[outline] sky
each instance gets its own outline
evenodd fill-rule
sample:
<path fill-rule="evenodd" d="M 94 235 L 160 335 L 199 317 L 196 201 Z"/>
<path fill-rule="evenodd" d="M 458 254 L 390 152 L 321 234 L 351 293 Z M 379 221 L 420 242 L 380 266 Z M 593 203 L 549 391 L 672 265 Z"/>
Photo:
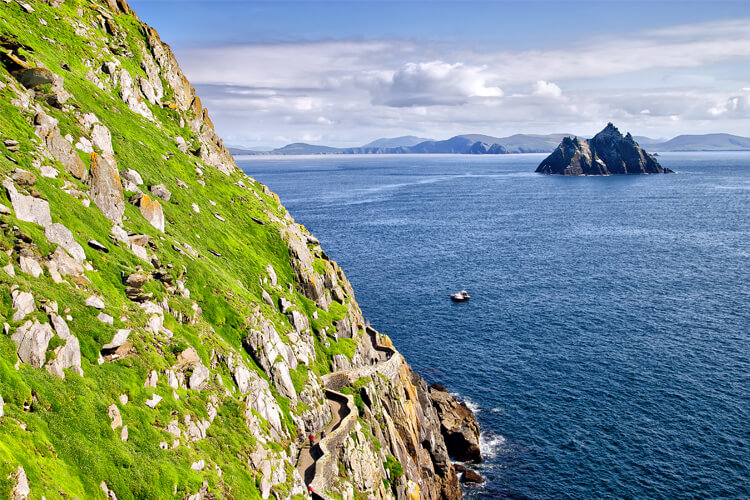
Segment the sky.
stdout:
<path fill-rule="evenodd" d="M 470 132 L 500 137 L 515 134 L 571 133 L 590 137 L 610 122 L 634 135 L 668 139 L 680 134 L 729 133 L 750 137 L 750 0 L 677 1 L 543 0 L 452 1 L 356 0 L 316 1 L 130 0 L 131 6 L 172 48 L 226 144 L 247 147 L 279 147 L 296 141 L 342 147 L 360 146 L 377 138 L 411 135 L 439 140 Z"/>

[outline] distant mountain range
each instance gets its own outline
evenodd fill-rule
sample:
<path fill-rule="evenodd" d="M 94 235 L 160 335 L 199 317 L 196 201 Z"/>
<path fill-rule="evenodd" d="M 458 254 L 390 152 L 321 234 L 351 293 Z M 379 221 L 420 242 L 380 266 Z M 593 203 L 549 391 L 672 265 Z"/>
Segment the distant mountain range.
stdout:
<path fill-rule="evenodd" d="M 400 136 L 402 137 L 390 138 L 381 138 L 364 145 L 362 148 L 389 148 L 408 147 L 416 145 L 420 143 L 434 140 L 427 138 L 422 138 L 414 136 Z"/>
<path fill-rule="evenodd" d="M 575 135 L 558 133 L 545 135 L 519 134 L 501 138 L 478 134 L 458 135 L 446 140 L 437 140 L 408 136 L 378 139 L 360 147 L 340 148 L 302 143 L 295 143 L 268 151 L 260 151 L 230 147 L 229 151 L 234 155 L 309 155 L 332 154 L 500 154 L 523 153 L 550 153 L 558 146 L 564 137 L 571 137 Z M 667 141 L 636 136 L 635 140 L 642 146 L 654 152 L 705 151 L 739 151 L 750 150 L 750 138 L 719 133 L 699 135 L 681 135 Z"/>
<path fill-rule="evenodd" d="M 728 134 L 718 133 L 716 134 L 692 135 L 681 135 L 663 143 L 648 145 L 649 149 L 655 151 L 731 151 L 750 150 L 750 138 Z"/>

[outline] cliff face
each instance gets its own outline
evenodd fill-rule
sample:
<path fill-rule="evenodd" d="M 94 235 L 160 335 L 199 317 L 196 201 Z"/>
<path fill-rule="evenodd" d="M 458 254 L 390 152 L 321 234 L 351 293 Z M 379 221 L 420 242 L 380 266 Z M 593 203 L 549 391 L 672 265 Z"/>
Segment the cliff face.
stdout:
<path fill-rule="evenodd" d="M 565 175 L 594 175 L 672 173 L 671 170 L 662 168 L 654 157 L 642 149 L 629 133 L 624 137 L 613 124 L 609 123 L 605 128 L 590 140 L 581 140 L 577 137 L 573 138 L 565 137 L 557 148 L 548 157 L 544 159 L 536 169 L 537 173 Z"/>
<path fill-rule="evenodd" d="M 427 387 L 385 337 L 366 326 L 348 280 L 307 229 L 296 223 L 268 188 L 238 170 L 172 53 L 155 31 L 140 22 L 124 0 L 86 1 L 79 0 L 11 1 L 0 2 L 0 250 L 0 313 L 4 316 L 0 347 L 0 498 L 69 498 L 288 498 L 307 494 L 308 483 L 321 498 L 458 498 L 461 494 Z"/>

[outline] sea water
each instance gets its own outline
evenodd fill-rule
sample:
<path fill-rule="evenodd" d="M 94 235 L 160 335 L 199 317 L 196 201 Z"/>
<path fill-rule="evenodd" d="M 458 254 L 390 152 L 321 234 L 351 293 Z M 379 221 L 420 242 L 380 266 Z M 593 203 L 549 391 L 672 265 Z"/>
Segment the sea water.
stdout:
<path fill-rule="evenodd" d="M 344 268 L 367 320 L 379 331 L 387 333 L 412 365 L 429 383 L 438 381 L 467 400 L 480 421 L 485 462 L 478 467 L 488 483 L 466 490 L 472 498 L 748 498 L 750 494 L 750 153 L 664 153 L 658 160 L 677 175 L 589 177 L 546 176 L 532 173 L 544 155 L 463 156 L 352 156 L 256 158 L 238 162 L 245 171 L 274 190 L 295 218 L 318 237 L 327 253 Z M 465 288 L 472 295 L 470 302 L 452 303 L 448 294 Z"/>

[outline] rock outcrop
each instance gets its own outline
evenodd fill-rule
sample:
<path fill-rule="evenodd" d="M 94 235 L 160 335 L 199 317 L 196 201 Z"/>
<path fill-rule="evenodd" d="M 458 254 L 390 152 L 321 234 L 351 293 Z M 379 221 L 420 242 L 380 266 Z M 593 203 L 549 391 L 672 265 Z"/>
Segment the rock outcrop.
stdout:
<path fill-rule="evenodd" d="M 451 457 L 458 461 L 478 463 L 482 461 L 481 451 L 479 444 L 479 427 L 472 412 L 465 403 L 459 401 L 446 391 L 444 387 L 434 383 L 429 390 L 430 399 L 437 410 L 441 425 L 441 431 L 445 439 L 446 446 Z"/>
<path fill-rule="evenodd" d="M 106 217 L 116 223 L 121 223 L 125 208 L 124 203 L 123 191 L 118 171 L 111 161 L 104 156 L 96 153 L 91 153 L 91 186 L 90 195 L 92 199 Z"/>
<path fill-rule="evenodd" d="M 642 149 L 628 132 L 624 137 L 613 124 L 609 123 L 605 128 L 591 139 L 583 140 L 577 137 L 565 137 L 560 144 L 548 157 L 544 159 L 536 169 L 537 173 L 565 175 L 596 175 L 673 173 L 670 169 L 663 168 L 654 157 Z"/>

